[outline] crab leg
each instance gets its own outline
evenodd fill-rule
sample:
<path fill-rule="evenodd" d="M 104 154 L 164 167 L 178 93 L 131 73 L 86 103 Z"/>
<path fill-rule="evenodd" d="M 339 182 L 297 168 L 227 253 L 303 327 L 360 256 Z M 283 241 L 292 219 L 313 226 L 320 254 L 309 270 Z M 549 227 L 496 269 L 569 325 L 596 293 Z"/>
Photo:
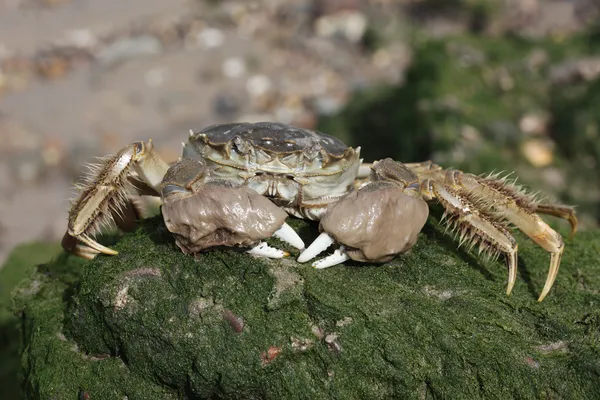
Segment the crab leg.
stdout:
<path fill-rule="evenodd" d="M 506 254 L 507 264 L 509 273 L 506 293 L 510 294 L 516 281 L 517 273 L 517 260 L 518 246 L 515 240 L 507 229 L 489 215 L 482 213 L 465 197 L 451 187 L 430 179 L 423 181 L 421 188 L 422 194 L 429 199 L 437 199 L 446 210 L 445 216 L 448 217 L 450 227 L 460 235 L 460 245 L 466 243 L 471 247 L 479 243 L 479 252 L 486 252 L 490 253 L 499 252 Z"/>
<path fill-rule="evenodd" d="M 559 218 L 568 220 L 571 226 L 571 238 L 574 236 L 577 230 L 578 222 L 574 209 L 571 207 L 559 205 L 547 204 L 537 204 L 535 207 L 535 212 L 554 216 Z"/>
<path fill-rule="evenodd" d="M 533 199 L 501 180 L 494 178 L 484 178 L 469 174 L 465 174 L 459 171 L 453 171 L 447 174 L 447 180 L 452 180 L 465 191 L 483 207 L 494 211 L 497 215 L 513 224 L 551 255 L 549 270 L 544 287 L 538 299 L 539 303 L 543 300 L 552 287 L 558 272 L 564 247 L 564 243 L 560 234 L 555 231 L 536 214 L 537 211 L 565 218 L 571 222 L 573 232 L 576 228 L 577 220 L 573 213 L 567 212 L 564 207 L 547 205 L 536 205 Z"/>
<path fill-rule="evenodd" d="M 122 149 L 115 156 L 103 158 L 98 166 L 92 167 L 92 176 L 88 177 L 78 198 L 73 202 L 69 214 L 68 229 L 63 242 L 63 247 L 84 258 L 93 258 L 96 254 L 101 253 L 112 255 L 119 253 L 96 242 L 92 237 L 102 225 L 108 224 L 116 219 L 115 215 L 123 221 L 130 219 L 132 215 L 126 211 L 130 202 L 128 194 L 138 192 L 131 182 L 136 172 L 139 180 L 147 185 L 144 191 L 153 190 L 158 196 L 160 182 L 169 167 L 154 150 L 151 140 L 146 143 L 135 142 Z"/>

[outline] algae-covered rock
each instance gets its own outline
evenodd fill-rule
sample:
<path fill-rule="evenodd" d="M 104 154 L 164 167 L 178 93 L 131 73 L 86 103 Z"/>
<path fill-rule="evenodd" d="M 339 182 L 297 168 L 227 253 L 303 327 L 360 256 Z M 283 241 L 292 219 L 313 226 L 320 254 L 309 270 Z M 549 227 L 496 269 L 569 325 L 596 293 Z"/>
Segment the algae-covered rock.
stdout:
<path fill-rule="evenodd" d="M 594 398 L 600 391 L 600 262 L 600 232 L 583 232 L 568 244 L 555 288 L 543 303 L 535 302 L 545 279 L 550 256 L 519 234 L 521 254 L 518 280 L 512 296 L 505 296 L 506 270 L 502 262 L 484 262 L 456 248 L 456 243 L 436 228 L 435 221 L 429 221 L 413 251 L 381 266 L 351 263 L 320 271 L 292 260 L 260 260 L 232 250 L 219 250 L 192 257 L 180 253 L 159 217 L 145 221 L 137 231 L 127 235 L 113 247 L 121 254 L 85 263 L 67 255 L 39 268 L 38 273 L 18 289 L 14 305 L 21 314 L 24 345 L 22 360 L 28 398 L 88 399 L 251 398 L 293 399 L 300 398 Z M 293 221 L 307 243 L 317 235 L 315 226 Z"/>
<path fill-rule="evenodd" d="M 60 246 L 56 244 L 37 242 L 18 246 L 14 249 L 4 265 L 0 266 L 0 388 L 0 398 L 10 400 L 20 398 L 20 390 L 18 378 L 18 373 L 20 368 L 19 357 L 19 336 L 18 329 L 19 321 L 10 310 L 12 290 L 26 277 L 32 273 L 36 265 L 46 261 L 60 252 Z"/>

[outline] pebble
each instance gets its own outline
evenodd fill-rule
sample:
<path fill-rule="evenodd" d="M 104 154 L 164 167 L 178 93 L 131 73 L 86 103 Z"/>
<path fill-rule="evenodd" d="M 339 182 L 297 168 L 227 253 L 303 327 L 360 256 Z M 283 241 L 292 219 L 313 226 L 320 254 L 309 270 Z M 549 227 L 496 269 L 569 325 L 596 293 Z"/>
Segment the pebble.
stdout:
<path fill-rule="evenodd" d="M 224 76 L 230 79 L 238 78 L 245 74 L 247 69 L 246 63 L 242 58 L 238 57 L 232 57 L 225 60 L 222 65 L 222 72 Z"/>
<path fill-rule="evenodd" d="M 249 78 L 246 82 L 246 89 L 251 97 L 258 97 L 266 94 L 272 89 L 273 85 L 271 79 L 267 75 L 262 74 L 258 75 L 255 75 Z"/>
<path fill-rule="evenodd" d="M 553 161 L 553 152 L 554 142 L 547 139 L 529 139 L 524 142 L 521 147 L 521 150 L 526 159 L 535 167 L 541 168 L 550 165 Z"/>
<path fill-rule="evenodd" d="M 80 48 L 90 49 L 94 47 L 98 44 L 98 39 L 96 35 L 89 29 L 74 29 L 66 33 L 64 38 L 62 44 L 66 46 L 72 46 Z"/>
<path fill-rule="evenodd" d="M 120 39 L 110 44 L 98 52 L 97 59 L 101 64 L 107 65 L 111 65 L 128 59 L 146 55 L 152 55 L 160 53 L 162 50 L 162 44 L 156 37 L 149 35 L 142 35 L 140 36 Z"/>
<path fill-rule="evenodd" d="M 549 119 L 547 115 L 538 114 L 530 113 L 532 114 L 527 114 L 522 117 L 519 122 L 519 127 L 522 132 L 527 135 L 533 136 L 538 135 L 543 135 L 547 133 L 547 125 Z"/>
<path fill-rule="evenodd" d="M 225 40 L 225 35 L 221 30 L 214 28 L 205 28 L 196 34 L 196 41 L 197 45 L 203 48 L 208 49 L 212 49 L 220 47 L 224 44 Z"/>
<path fill-rule="evenodd" d="M 367 17 L 361 12 L 357 10 L 343 10 L 332 14 L 320 16 L 315 23 L 315 31 L 318 36 L 324 38 L 330 38 L 336 36 L 342 37 L 351 43 L 355 44 L 362 40 L 368 25 Z"/>
<path fill-rule="evenodd" d="M 340 97 L 328 96 L 323 96 L 314 99 L 313 104 L 317 113 L 324 116 L 329 116 L 335 114 L 342 109 L 345 103 L 345 99 Z"/>

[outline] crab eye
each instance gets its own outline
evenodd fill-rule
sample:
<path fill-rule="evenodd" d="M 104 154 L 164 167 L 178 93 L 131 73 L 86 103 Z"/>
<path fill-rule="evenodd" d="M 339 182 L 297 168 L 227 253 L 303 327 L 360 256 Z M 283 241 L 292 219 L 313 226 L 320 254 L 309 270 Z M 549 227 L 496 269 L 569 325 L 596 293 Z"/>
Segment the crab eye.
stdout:
<path fill-rule="evenodd" d="M 144 149 L 144 143 L 140 141 L 138 142 L 133 143 L 134 153 L 136 155 L 143 153 Z"/>

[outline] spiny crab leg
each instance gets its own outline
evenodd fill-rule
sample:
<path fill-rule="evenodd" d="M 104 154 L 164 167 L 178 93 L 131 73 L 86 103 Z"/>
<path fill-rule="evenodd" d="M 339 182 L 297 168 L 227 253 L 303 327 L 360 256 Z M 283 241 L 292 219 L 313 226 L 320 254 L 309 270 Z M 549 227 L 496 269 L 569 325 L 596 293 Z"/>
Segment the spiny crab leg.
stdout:
<path fill-rule="evenodd" d="M 457 198 L 465 199 L 479 209 L 487 220 L 496 224 L 506 221 L 514 225 L 534 241 L 551 255 L 549 270 L 544 287 L 538 299 L 540 303 L 550 291 L 557 276 L 564 247 L 564 243 L 560 234 L 555 231 L 540 218 L 536 213 L 547 214 L 566 219 L 570 222 L 573 234 L 577 227 L 577 219 L 573 209 L 569 207 L 549 204 L 541 204 L 536 201 L 534 196 L 526 194 L 520 187 L 501 178 L 492 175 L 484 177 L 467 174 L 457 170 L 444 170 L 431 162 L 407 164 L 419 177 L 423 181 L 428 180 L 438 182 L 442 182 L 444 187 L 449 188 Z M 509 284 L 507 291 L 512 288 L 509 277 Z M 509 270 L 511 264 L 509 258 Z"/>
<path fill-rule="evenodd" d="M 577 226 L 577 220 L 573 212 L 567 212 L 565 207 L 542 205 L 536 205 L 533 199 L 521 193 L 501 180 L 493 178 L 482 178 L 469 174 L 465 174 L 456 170 L 449 178 L 453 180 L 465 190 L 483 206 L 495 210 L 498 215 L 512 223 L 551 255 L 548 275 L 543 289 L 538 299 L 540 303 L 550 291 L 556 278 L 564 249 L 564 242 L 560 234 L 555 231 L 535 213 L 540 212 L 562 217 L 570 221 L 574 232 Z"/>
<path fill-rule="evenodd" d="M 256 256 L 260 257 L 275 258 L 281 258 L 289 256 L 289 253 L 269 246 L 266 242 L 261 242 L 253 248 L 247 251 L 247 253 Z"/>
<path fill-rule="evenodd" d="M 128 195 L 137 191 L 131 183 L 131 178 L 135 175 L 158 195 L 160 183 L 167 170 L 168 166 L 154 150 L 151 140 L 146 143 L 136 141 L 122 149 L 114 156 L 101 159 L 101 164 L 92 167 L 92 173 L 83 185 L 81 193 L 73 203 L 69 214 L 68 229 L 63 240 L 63 247 L 81 257 L 90 259 L 101 253 L 112 255 L 119 253 L 96 242 L 92 237 L 102 225 L 108 224 L 113 220 L 115 215 L 125 217 L 124 213 L 129 203 Z"/>
<path fill-rule="evenodd" d="M 273 236 L 276 237 L 301 251 L 305 249 L 305 245 L 303 241 L 299 236 L 293 229 L 293 228 L 286 223 L 284 223 L 281 228 L 274 233 Z"/>
<path fill-rule="evenodd" d="M 422 182 L 421 190 L 426 199 L 437 199 L 445 209 L 445 215 L 448 219 L 449 227 L 459 235 L 459 246 L 466 243 L 470 248 L 479 243 L 479 253 L 486 252 L 491 253 L 500 252 L 506 254 L 508 270 L 508 281 L 506 291 L 507 295 L 511 293 L 517 278 L 518 245 L 510 233 L 499 221 L 495 221 L 491 216 L 481 212 L 469 199 L 453 188 L 440 182 L 428 179 Z"/>
<path fill-rule="evenodd" d="M 304 263 L 314 258 L 318 255 L 324 251 L 333 244 L 336 242 L 328 233 L 324 232 L 311 243 L 308 248 L 301 253 L 297 260 L 300 263 Z"/>

